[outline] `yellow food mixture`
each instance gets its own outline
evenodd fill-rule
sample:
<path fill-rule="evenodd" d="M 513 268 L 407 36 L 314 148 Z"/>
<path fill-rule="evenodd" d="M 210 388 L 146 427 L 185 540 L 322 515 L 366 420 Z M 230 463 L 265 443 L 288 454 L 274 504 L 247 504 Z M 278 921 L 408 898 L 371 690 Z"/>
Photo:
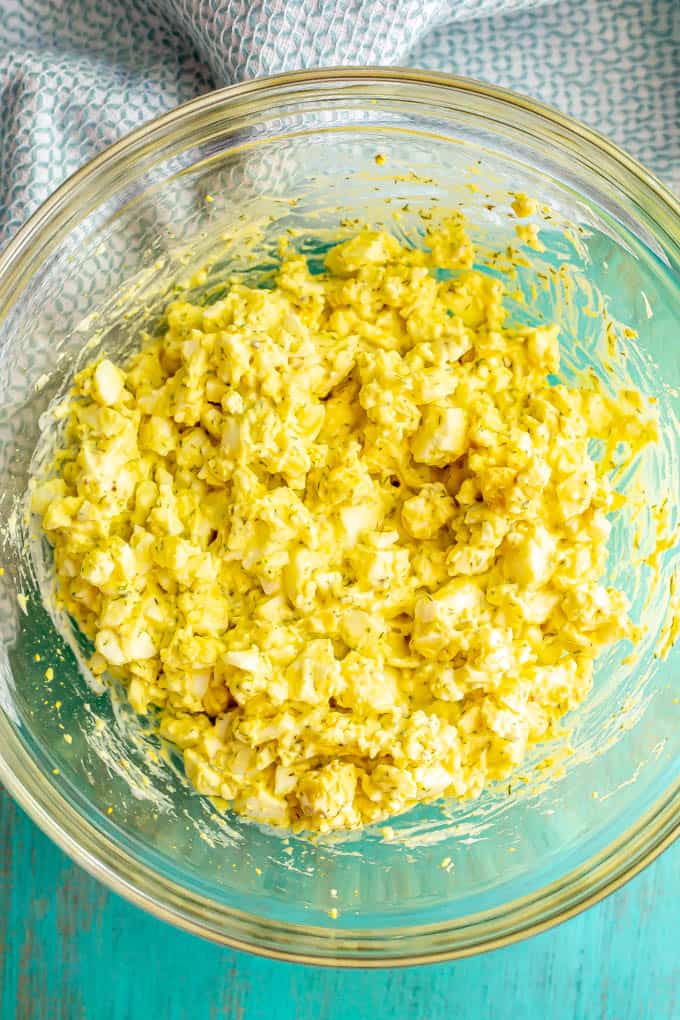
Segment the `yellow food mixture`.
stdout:
<path fill-rule="evenodd" d="M 614 401 L 595 389 L 550 385 L 560 361 L 557 326 L 512 326 L 503 308 L 504 284 L 472 267 L 474 252 L 459 219 L 425 236 L 424 250 L 406 249 L 387 233 L 364 231 L 326 254 L 326 273 L 312 276 L 302 255 L 284 255 L 272 290 L 234 284 L 224 298 L 204 307 L 178 299 L 167 308 L 167 331 L 121 367 L 102 359 L 76 376 L 65 449 L 59 453 L 56 476 L 36 486 L 32 504 L 54 549 L 60 599 L 97 647 L 91 667 L 123 677 L 135 711 L 158 707 L 161 734 L 183 750 L 187 775 L 200 793 L 223 799 L 249 818 L 297 830 L 318 831 L 358 827 L 438 797 L 475 797 L 488 781 L 505 777 L 588 691 L 600 649 L 631 632 L 624 595 L 602 584 L 610 523 L 606 514 L 623 503 L 608 481 L 609 453 L 619 440 L 638 447 L 655 433 L 635 392 Z M 604 439 L 605 454 L 596 464 L 588 454 L 592 437 Z"/>

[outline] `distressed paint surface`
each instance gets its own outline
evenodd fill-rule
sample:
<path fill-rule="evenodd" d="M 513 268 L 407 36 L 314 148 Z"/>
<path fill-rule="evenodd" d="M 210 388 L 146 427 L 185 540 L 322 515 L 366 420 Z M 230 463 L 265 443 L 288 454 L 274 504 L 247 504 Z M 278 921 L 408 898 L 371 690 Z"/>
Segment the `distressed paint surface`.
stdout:
<path fill-rule="evenodd" d="M 114 896 L 65 858 L 0 790 L 0 1020 L 181 1020 L 308 1020 L 446 1020 L 526 1017 L 539 1020 L 680 1020 L 680 845 L 675 846 L 615 895 L 564 925 L 510 948 L 456 963 L 400 970 L 348 972 L 270 962 L 220 948 L 170 928 Z"/>

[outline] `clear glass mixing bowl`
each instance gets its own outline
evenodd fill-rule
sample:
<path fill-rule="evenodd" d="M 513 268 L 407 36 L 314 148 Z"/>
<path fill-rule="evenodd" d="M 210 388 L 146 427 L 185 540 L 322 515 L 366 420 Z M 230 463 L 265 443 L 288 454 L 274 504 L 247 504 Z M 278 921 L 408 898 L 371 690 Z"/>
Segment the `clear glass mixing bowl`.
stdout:
<path fill-rule="evenodd" d="M 454 957 L 497 946 L 564 919 L 616 887 L 672 842 L 680 817 L 680 648 L 664 661 L 656 656 L 679 556 L 673 541 L 648 565 L 651 505 L 666 499 L 672 524 L 678 519 L 680 215 L 674 198 L 641 167 L 595 133 L 527 99 L 475 82 L 412 71 L 348 69 L 290 74 L 208 94 L 139 129 L 72 177 L 31 219 L 0 257 L 0 469 L 2 473 L 2 649 L 0 653 L 0 778 L 33 819 L 80 864 L 134 902 L 194 933 L 273 956 L 337 964 L 409 963 Z M 119 699 L 93 689 L 78 659 L 77 636 L 57 627 L 37 580 L 44 550 L 30 534 L 21 508 L 33 457 L 50 433 L 46 407 L 62 393 L 76 366 L 102 347 L 119 356 L 153 320 L 172 283 L 209 255 L 217 259 L 215 273 L 238 268 L 246 224 L 262 222 L 261 270 L 267 267 L 267 242 L 289 227 L 309 250 L 351 218 L 385 223 L 398 208 L 402 233 L 413 238 L 421 207 L 465 206 L 482 252 L 514 243 L 507 191 L 524 191 L 548 205 L 537 218 L 545 253 L 530 252 L 517 281 L 532 314 L 561 321 L 566 373 L 613 358 L 625 377 L 657 398 L 664 442 L 642 458 L 641 476 L 649 505 L 635 521 L 623 516 L 614 529 L 610 574 L 627 590 L 648 634 L 637 652 L 617 647 L 601 661 L 592 696 L 572 718 L 571 755 L 560 742 L 544 750 L 509 783 L 489 790 L 475 803 L 423 806 L 382 829 L 316 842 L 283 836 L 226 814 L 191 792 L 173 756 L 156 755 L 157 742 Z M 605 295 L 611 315 L 637 330 L 638 340 L 612 325 L 606 341 L 599 295 Z M 538 296 L 530 288 L 536 272 L 565 267 Z"/>

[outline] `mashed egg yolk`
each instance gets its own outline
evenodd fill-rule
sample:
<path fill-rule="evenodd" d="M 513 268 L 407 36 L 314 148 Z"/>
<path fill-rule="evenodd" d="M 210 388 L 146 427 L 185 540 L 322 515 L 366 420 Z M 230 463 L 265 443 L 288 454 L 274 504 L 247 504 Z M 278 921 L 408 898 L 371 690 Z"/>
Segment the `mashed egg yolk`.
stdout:
<path fill-rule="evenodd" d="M 599 650 L 630 633 L 625 596 L 603 583 L 611 512 L 623 503 L 607 478 L 607 462 L 590 458 L 592 438 L 640 444 L 654 437 L 634 393 L 617 402 L 593 389 L 554 384 L 560 365 L 558 327 L 511 325 L 504 309 L 504 283 L 472 267 L 474 253 L 459 219 L 424 237 L 426 250 L 405 249 L 389 233 L 364 231 L 327 252 L 325 273 L 313 275 L 302 255 L 284 256 L 271 290 L 234 284 L 220 300 L 205 306 L 178 299 L 168 306 L 166 335 L 149 343 L 122 368 L 104 358 L 76 377 L 67 434 L 55 476 L 35 487 L 32 504 L 52 545 L 61 601 L 96 647 L 91 667 L 123 677 L 135 711 L 157 710 L 161 735 L 183 750 L 187 776 L 200 793 L 225 799 L 240 814 L 278 826 L 309 831 L 355 828 L 439 797 L 469 798 L 516 768 L 532 745 L 549 737 L 562 716 L 586 697 Z"/>

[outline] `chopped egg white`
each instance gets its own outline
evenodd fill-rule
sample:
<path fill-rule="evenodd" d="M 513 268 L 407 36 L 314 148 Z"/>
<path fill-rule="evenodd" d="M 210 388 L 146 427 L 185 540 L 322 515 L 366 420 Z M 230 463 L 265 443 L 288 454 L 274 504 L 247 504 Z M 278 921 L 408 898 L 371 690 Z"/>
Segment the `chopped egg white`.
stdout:
<path fill-rule="evenodd" d="M 160 709 L 160 733 L 183 750 L 187 775 L 200 793 L 225 799 L 240 813 L 272 825 L 315 831 L 357 827 L 395 814 L 424 799 L 477 796 L 487 782 L 506 776 L 589 691 L 595 658 L 603 647 L 630 632 L 624 596 L 603 586 L 609 511 L 617 505 L 605 468 L 590 458 L 589 439 L 616 436 L 638 446 L 655 436 L 637 403 L 551 383 L 547 376 L 560 370 L 557 327 L 520 328 L 505 321 L 503 284 L 472 268 L 474 252 L 459 218 L 426 237 L 427 250 L 407 250 L 387 233 L 364 231 L 328 252 L 324 274 L 312 275 L 302 255 L 285 256 L 273 290 L 233 284 L 224 297 L 205 307 L 178 298 L 167 309 L 167 331 L 120 368 L 105 358 L 76 376 L 66 446 L 59 459 L 58 475 L 36 486 L 32 503 L 54 548 L 61 600 L 96 646 L 92 669 L 124 677 L 135 710 Z M 532 203 L 517 195 L 516 214 L 531 215 Z M 454 271 L 441 281 L 433 268 Z"/>

